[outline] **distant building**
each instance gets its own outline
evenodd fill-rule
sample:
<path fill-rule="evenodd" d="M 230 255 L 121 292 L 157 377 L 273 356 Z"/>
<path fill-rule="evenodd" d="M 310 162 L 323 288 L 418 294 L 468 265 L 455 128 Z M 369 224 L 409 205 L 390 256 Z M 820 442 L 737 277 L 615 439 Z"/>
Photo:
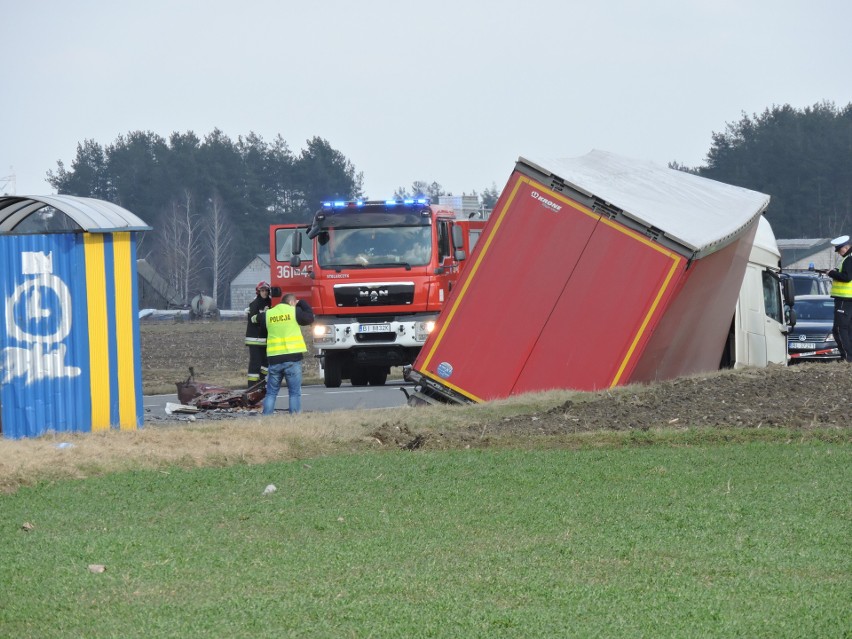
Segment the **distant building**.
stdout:
<path fill-rule="evenodd" d="M 478 196 L 474 195 L 464 195 L 460 196 L 439 196 L 438 200 L 438 204 L 448 207 L 453 209 L 459 218 L 464 219 L 472 217 L 488 217 L 487 213 L 481 207 Z"/>
<path fill-rule="evenodd" d="M 256 296 L 256 286 L 261 281 L 270 281 L 270 258 L 269 253 L 258 254 L 235 276 L 230 285 L 230 309 L 235 310 L 244 310 Z"/>
<path fill-rule="evenodd" d="M 781 254 L 781 265 L 784 270 L 808 270 L 812 265 L 814 269 L 832 269 L 836 264 L 835 254 L 830 239 L 778 239 L 777 243 Z"/>

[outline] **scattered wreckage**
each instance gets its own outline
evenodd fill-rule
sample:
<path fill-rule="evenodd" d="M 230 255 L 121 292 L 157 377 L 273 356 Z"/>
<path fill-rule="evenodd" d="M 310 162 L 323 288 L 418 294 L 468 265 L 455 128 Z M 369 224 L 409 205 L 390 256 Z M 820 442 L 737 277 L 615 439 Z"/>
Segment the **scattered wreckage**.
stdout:
<path fill-rule="evenodd" d="M 238 411 L 259 409 L 266 394 L 266 381 L 262 380 L 248 388 L 243 390 L 234 390 L 223 386 L 196 380 L 193 367 L 189 367 L 189 376 L 185 381 L 176 383 L 179 404 L 167 403 L 165 411 L 168 415 L 184 413 L 189 414 L 212 410 L 227 410 Z"/>

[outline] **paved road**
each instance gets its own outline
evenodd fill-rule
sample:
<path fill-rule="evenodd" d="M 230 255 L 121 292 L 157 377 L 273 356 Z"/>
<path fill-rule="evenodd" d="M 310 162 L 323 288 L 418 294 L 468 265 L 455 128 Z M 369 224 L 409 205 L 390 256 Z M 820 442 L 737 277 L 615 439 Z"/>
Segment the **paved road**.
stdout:
<path fill-rule="evenodd" d="M 328 412 L 337 410 L 370 409 L 398 407 L 406 405 L 405 395 L 400 389 L 404 387 L 410 390 L 413 385 L 400 381 L 390 381 L 384 386 L 353 387 L 346 384 L 336 389 L 329 389 L 322 385 L 304 385 L 302 393 L 302 412 Z M 152 395 L 144 397 L 145 414 L 154 417 L 165 417 L 164 409 L 167 402 L 178 403 L 177 395 Z M 282 388 L 277 398 L 276 409 L 286 411 L 288 403 L 286 388 Z"/>

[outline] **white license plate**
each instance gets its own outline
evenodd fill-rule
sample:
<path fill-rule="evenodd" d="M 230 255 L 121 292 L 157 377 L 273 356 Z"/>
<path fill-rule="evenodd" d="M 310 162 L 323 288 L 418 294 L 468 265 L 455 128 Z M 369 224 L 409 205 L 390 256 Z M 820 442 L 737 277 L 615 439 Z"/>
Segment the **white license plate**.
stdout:
<path fill-rule="evenodd" d="M 391 329 L 390 324 L 385 323 L 383 324 L 365 324 L 359 325 L 358 329 L 358 333 L 371 333 L 386 332 L 390 332 Z"/>
<path fill-rule="evenodd" d="M 791 349 L 806 350 L 816 350 L 816 345 L 812 343 L 804 342 L 791 342 L 789 346 Z"/>

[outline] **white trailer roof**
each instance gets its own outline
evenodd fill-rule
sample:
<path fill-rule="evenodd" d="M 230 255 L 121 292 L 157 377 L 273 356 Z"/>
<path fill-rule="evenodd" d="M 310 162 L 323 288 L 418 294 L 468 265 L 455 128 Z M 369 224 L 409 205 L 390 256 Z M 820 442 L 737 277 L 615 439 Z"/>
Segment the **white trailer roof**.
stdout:
<path fill-rule="evenodd" d="M 769 204 L 769 195 L 700 177 L 643 160 L 630 159 L 606 151 L 594 150 L 582 157 L 559 159 L 528 159 L 520 157 L 518 161 L 548 175 L 556 176 L 578 191 L 590 197 L 595 197 L 622 210 L 626 216 L 642 224 L 660 229 L 666 236 L 690 249 L 697 254 L 709 254 L 730 243 L 752 225 Z"/>

